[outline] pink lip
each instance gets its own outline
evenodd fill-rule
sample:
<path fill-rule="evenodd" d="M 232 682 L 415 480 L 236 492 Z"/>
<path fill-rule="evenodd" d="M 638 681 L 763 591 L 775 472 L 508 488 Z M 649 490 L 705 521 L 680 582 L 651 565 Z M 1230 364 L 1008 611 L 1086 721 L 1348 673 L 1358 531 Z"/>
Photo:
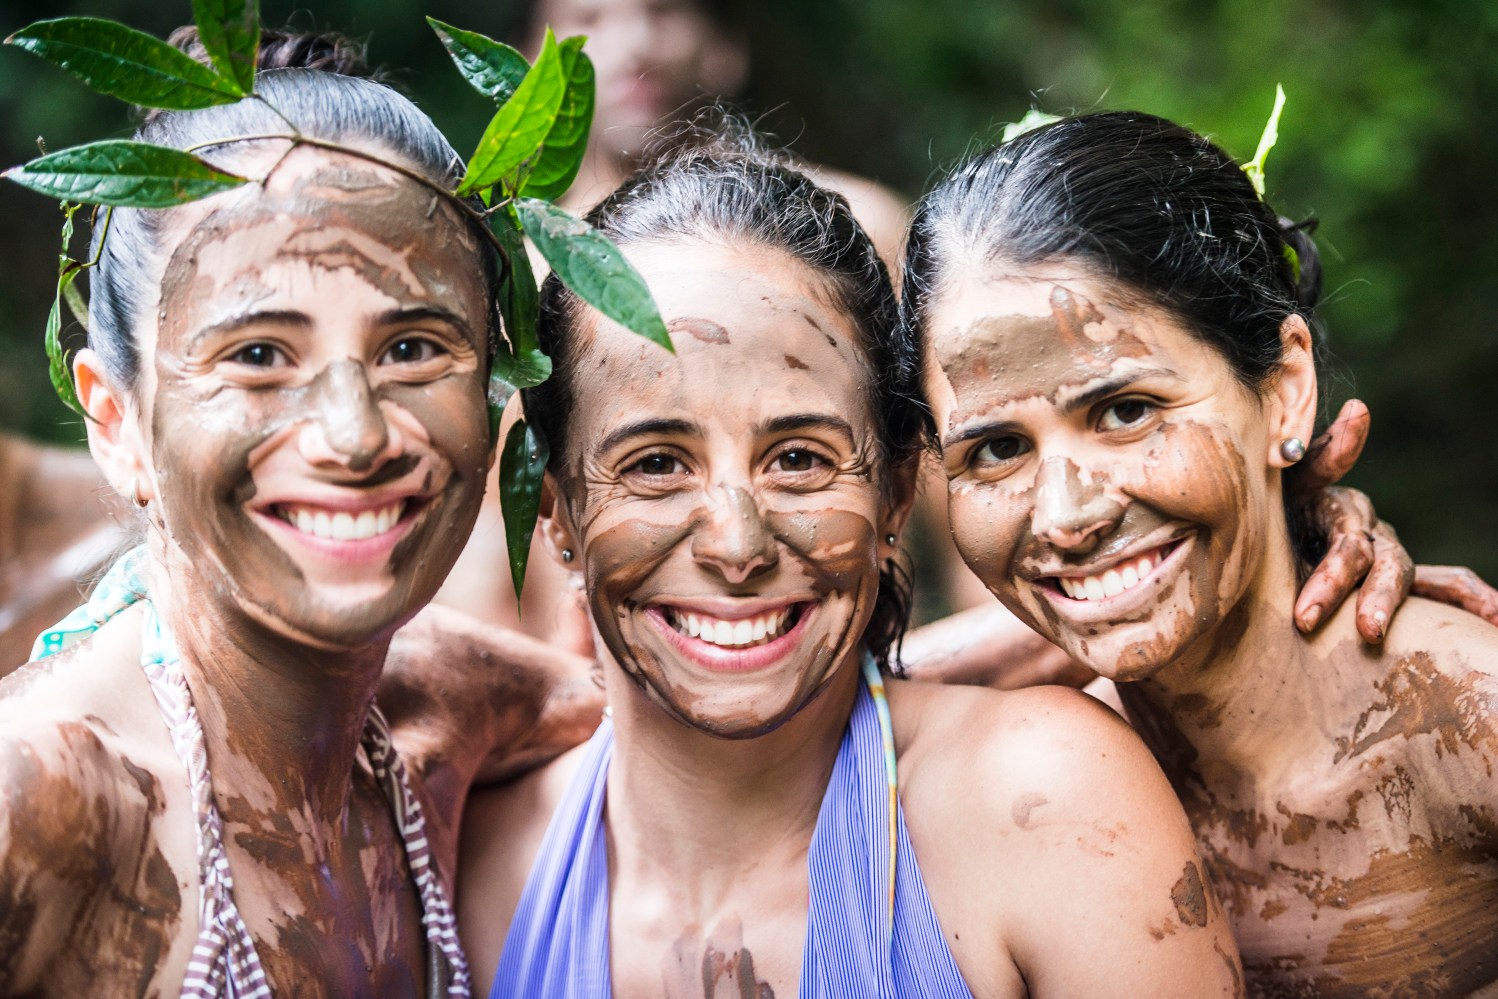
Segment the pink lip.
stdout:
<path fill-rule="evenodd" d="M 742 673 L 755 671 L 771 666 L 790 653 L 799 642 L 809 620 L 816 615 L 820 607 L 818 603 L 808 603 L 793 628 L 764 644 L 742 649 L 729 649 L 693 638 L 679 632 L 670 624 L 659 604 L 647 607 L 644 612 L 646 617 L 683 656 L 707 670 L 715 672 Z M 782 606 L 783 602 L 767 604 L 767 609 Z"/>
<path fill-rule="evenodd" d="M 1054 585 L 1036 580 L 1032 585 L 1067 619 L 1075 624 L 1091 624 L 1108 623 L 1123 614 L 1131 612 L 1158 592 L 1161 583 L 1167 573 L 1174 571 L 1185 557 L 1183 553 L 1191 546 L 1193 539 L 1187 536 L 1154 548 L 1143 550 L 1134 555 L 1134 559 L 1162 547 L 1171 547 L 1169 554 L 1152 569 L 1149 575 L 1124 592 L 1097 600 L 1079 600 L 1071 598 Z M 1107 570 L 1111 565 L 1092 569 L 1088 575 Z M 1124 564 L 1130 559 L 1122 559 L 1115 564 Z"/>
<path fill-rule="evenodd" d="M 315 506 L 338 512 L 359 513 L 378 510 L 391 505 L 400 497 L 373 504 L 365 497 L 355 499 L 304 501 L 282 500 L 250 511 L 253 518 L 284 547 L 306 551 L 326 561 L 351 565 L 368 562 L 386 562 L 398 543 L 412 531 L 417 520 L 426 509 L 427 503 L 415 496 L 408 496 L 400 520 L 388 531 L 370 538 L 341 540 L 325 538 L 302 532 L 273 511 L 274 507 L 284 504 Z"/>

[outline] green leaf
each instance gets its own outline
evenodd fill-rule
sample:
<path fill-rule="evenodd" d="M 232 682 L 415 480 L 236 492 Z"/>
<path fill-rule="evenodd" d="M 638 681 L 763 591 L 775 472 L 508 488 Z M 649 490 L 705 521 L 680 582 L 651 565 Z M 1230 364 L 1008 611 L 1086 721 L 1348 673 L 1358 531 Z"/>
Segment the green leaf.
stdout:
<path fill-rule="evenodd" d="M 136 208 L 165 208 L 203 198 L 245 184 L 248 179 L 219 170 L 192 154 L 171 148 L 124 140 L 109 140 L 61 150 L 5 171 L 3 176 L 32 189 L 68 201 Z"/>
<path fill-rule="evenodd" d="M 479 92 L 501 104 L 509 100 L 529 70 L 529 63 L 521 53 L 510 46 L 478 33 L 456 28 L 428 16 L 427 21 L 439 38 L 464 77 Z"/>
<path fill-rule="evenodd" d="M 515 203 L 524 230 L 563 283 L 583 300 L 622 326 L 674 352 L 667 330 L 645 282 L 613 243 L 595 229 L 549 202 L 520 197 Z"/>
<path fill-rule="evenodd" d="M 1268 154 L 1278 141 L 1278 126 L 1285 103 L 1286 96 L 1282 86 L 1277 84 L 1275 101 L 1269 118 L 1265 126 L 1253 159 L 1242 168 L 1262 201 L 1266 191 L 1264 169 Z"/>
<path fill-rule="evenodd" d="M 242 96 L 252 92 L 260 39 L 259 0 L 193 0 L 192 6 L 199 37 L 214 67 L 223 80 L 233 85 Z"/>
<path fill-rule="evenodd" d="M 61 248 L 57 288 L 45 327 L 44 346 L 48 359 L 49 378 L 60 399 L 71 409 L 81 415 L 85 415 L 77 397 L 68 359 L 61 345 L 61 308 L 63 300 L 76 278 L 83 271 L 83 265 L 71 259 L 68 254 L 74 229 L 73 216 L 83 205 L 62 203 L 64 220 L 61 231 Z"/>
<path fill-rule="evenodd" d="M 509 341 L 514 355 L 519 358 L 539 353 L 537 330 L 539 306 L 538 286 L 525 245 L 518 217 L 510 205 L 491 216 L 491 227 L 504 247 L 508 270 L 499 301 L 505 334 Z"/>
<path fill-rule="evenodd" d="M 464 196 L 494 185 L 514 172 L 521 164 L 535 155 L 552 127 L 566 88 L 558 45 L 549 29 L 541 53 L 512 96 L 497 112 L 489 124 L 469 162 L 467 175 L 457 193 Z"/>
<path fill-rule="evenodd" d="M 518 602 L 522 594 L 531 542 L 539 510 L 542 483 L 549 454 L 546 443 L 537 431 L 521 419 L 510 428 L 501 452 L 499 479 L 502 512 L 513 584 Z"/>
<path fill-rule="evenodd" d="M 110 20 L 82 17 L 69 17 L 33 23 L 9 36 L 5 41 L 47 60 L 74 74 L 95 90 L 141 106 L 174 110 L 191 110 L 232 102 L 243 96 L 241 88 L 162 40 Z"/>
<path fill-rule="evenodd" d="M 595 71 L 590 59 L 581 49 L 586 38 L 576 35 L 561 42 L 559 46 L 566 82 L 566 89 L 555 120 L 544 141 L 541 153 L 531 168 L 521 191 L 534 197 L 553 200 L 565 193 L 575 178 L 583 160 L 595 105 Z"/>

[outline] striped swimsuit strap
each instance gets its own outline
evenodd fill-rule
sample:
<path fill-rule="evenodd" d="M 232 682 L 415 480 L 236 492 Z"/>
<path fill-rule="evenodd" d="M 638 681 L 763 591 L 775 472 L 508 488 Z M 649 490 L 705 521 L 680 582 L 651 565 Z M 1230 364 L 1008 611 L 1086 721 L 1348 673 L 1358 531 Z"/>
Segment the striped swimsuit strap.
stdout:
<path fill-rule="evenodd" d="M 122 558 L 101 580 L 89 601 L 39 638 L 31 656 L 40 659 L 85 638 L 115 614 L 134 603 L 144 602 L 141 663 L 169 731 L 174 749 L 186 768 L 195 811 L 200 878 L 199 931 L 180 995 L 193 999 L 268 999 L 271 994 L 254 941 L 233 899 L 234 884 L 224 844 L 223 820 L 215 804 L 204 733 L 182 670 L 174 640 L 152 605 L 143 586 L 144 548 L 137 548 Z M 455 915 L 433 865 L 421 805 L 412 791 L 405 768 L 393 746 L 388 726 L 376 707 L 371 704 L 361 741 L 373 772 L 389 802 L 420 897 L 428 954 L 428 995 L 462 999 L 470 994 L 469 971 L 457 938 Z"/>

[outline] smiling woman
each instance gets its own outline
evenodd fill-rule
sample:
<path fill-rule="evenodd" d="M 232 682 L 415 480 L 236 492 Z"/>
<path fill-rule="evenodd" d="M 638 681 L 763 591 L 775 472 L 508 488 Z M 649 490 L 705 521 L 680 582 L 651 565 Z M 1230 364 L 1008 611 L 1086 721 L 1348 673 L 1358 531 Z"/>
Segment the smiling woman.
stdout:
<path fill-rule="evenodd" d="M 0 686 L 0 941 L 0 993 L 16 994 L 467 995 L 468 977 L 449 907 L 451 862 L 424 819 L 455 813 L 456 801 L 434 799 L 403 766 L 373 699 L 390 639 L 435 593 L 475 520 L 492 454 L 485 397 L 494 283 L 474 222 L 416 178 L 449 185 L 459 161 L 435 127 L 409 101 L 370 81 L 290 68 L 260 75 L 256 99 L 208 110 L 154 115 L 140 138 L 179 148 L 205 145 L 214 161 L 257 182 L 169 211 L 116 209 L 93 283 L 89 347 L 76 358 L 75 376 L 95 458 L 111 484 L 145 510 L 146 543 L 112 569 L 86 607 L 44 638 L 39 651 L 59 654 L 21 668 Z M 278 140 L 224 145 L 220 138 L 280 131 L 290 119 L 303 136 L 343 145 L 346 153 Z"/>
<path fill-rule="evenodd" d="M 1184 817 L 1143 745 L 1115 718 L 1076 691 L 1040 689 L 1009 693 L 885 681 L 878 668 L 903 626 L 904 593 L 890 566 L 910 504 L 926 425 L 914 355 L 900 347 L 894 298 L 878 255 L 841 198 L 741 140 L 675 154 L 628 182 L 592 215 L 645 276 L 672 333 L 675 355 L 643 342 L 550 285 L 543 333 L 558 373 L 527 398 L 527 411 L 553 442 L 542 531 L 561 564 L 584 578 L 612 713 L 589 744 L 514 785 L 474 797 L 465 822 L 460 916 L 466 944 L 493 996 L 911 996 L 1236 995 L 1240 975 L 1235 948 L 1196 859 Z"/>
<path fill-rule="evenodd" d="M 1337 610 L 1307 642 L 1292 627 L 1297 585 L 1317 551 L 1285 500 L 1314 425 L 1317 391 L 1312 332 L 1320 278 L 1313 244 L 1265 204 L 1237 164 L 1205 138 L 1154 116 L 1123 112 L 1066 118 L 973 158 L 928 196 L 913 225 L 903 303 L 930 366 L 927 383 L 942 440 L 954 533 L 967 563 L 1012 611 L 1089 668 L 1119 681 L 1124 708 L 1164 767 L 1184 806 L 1240 944 L 1252 996 L 1494 995 L 1498 900 L 1498 629 L 1456 610 L 1415 599 L 1365 647 L 1354 607 Z"/>

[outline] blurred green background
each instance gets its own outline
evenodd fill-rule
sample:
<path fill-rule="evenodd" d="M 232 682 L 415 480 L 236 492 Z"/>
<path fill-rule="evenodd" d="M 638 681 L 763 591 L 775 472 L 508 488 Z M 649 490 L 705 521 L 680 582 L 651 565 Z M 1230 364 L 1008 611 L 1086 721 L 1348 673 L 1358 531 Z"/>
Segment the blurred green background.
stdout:
<path fill-rule="evenodd" d="M 1207 131 L 1241 158 L 1251 155 L 1280 81 L 1290 97 L 1268 170 L 1270 198 L 1283 215 L 1318 217 L 1329 296 L 1322 313 L 1336 360 L 1323 389 L 1332 406 L 1356 393 L 1374 410 L 1374 439 L 1350 482 L 1368 491 L 1420 561 L 1462 563 L 1498 581 L 1498 200 L 1490 176 L 1498 164 L 1498 2 L 1487 0 L 1033 0 L 740 0 L 756 64 L 746 106 L 809 158 L 878 178 L 913 198 L 938 171 L 1035 105 L 1054 111 L 1134 107 Z M 311 6 L 262 0 L 265 24 L 341 29 L 368 38 L 371 61 L 387 66 L 463 151 L 475 142 L 487 117 L 485 103 L 463 85 L 420 15 L 502 37 L 513 36 L 518 11 L 513 4 L 426 0 L 318 0 Z M 80 423 L 56 402 L 46 378 L 40 334 L 52 294 L 59 214 L 45 199 L 6 183 L 0 193 L 0 427 L 61 443 L 81 440 Z M 19 51 L 0 50 L 0 161 L 9 166 L 34 156 L 37 135 L 54 148 L 129 132 L 130 120 L 117 101 L 94 96 L 72 78 Z M 160 35 L 191 18 L 188 0 L 6 0 L 0 7 L 0 32 L 63 13 L 108 16 Z"/>

